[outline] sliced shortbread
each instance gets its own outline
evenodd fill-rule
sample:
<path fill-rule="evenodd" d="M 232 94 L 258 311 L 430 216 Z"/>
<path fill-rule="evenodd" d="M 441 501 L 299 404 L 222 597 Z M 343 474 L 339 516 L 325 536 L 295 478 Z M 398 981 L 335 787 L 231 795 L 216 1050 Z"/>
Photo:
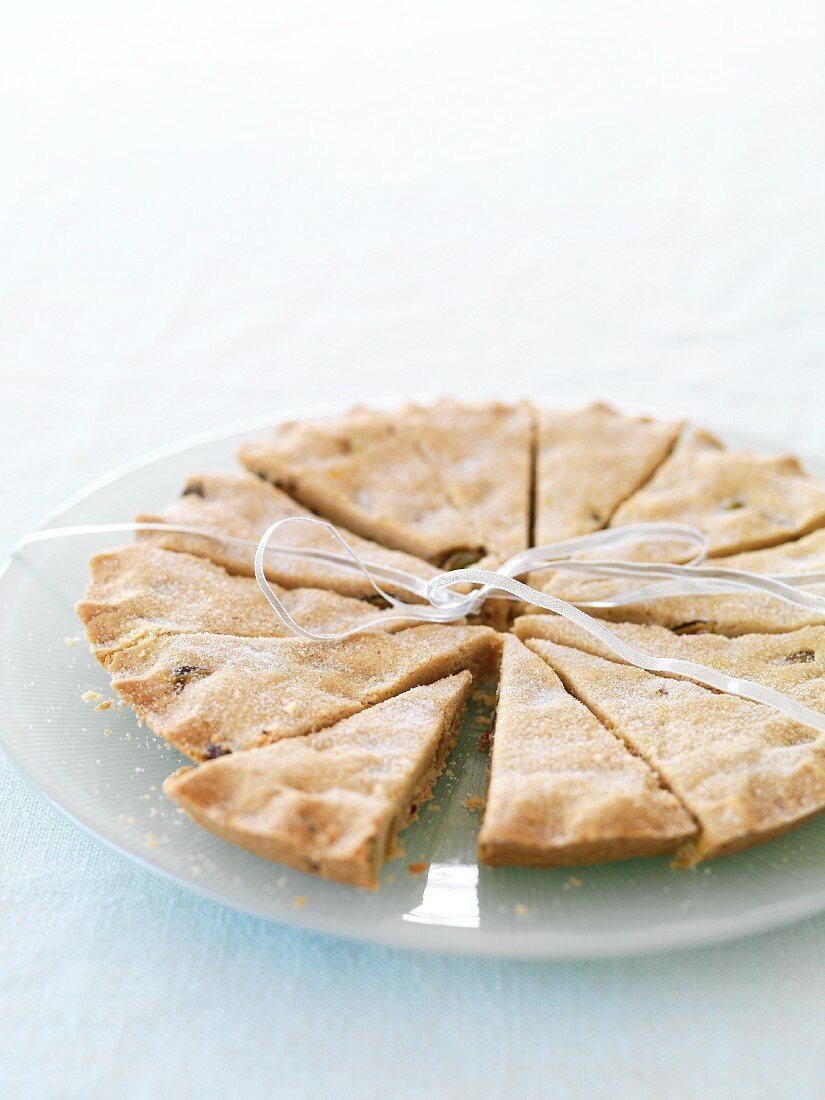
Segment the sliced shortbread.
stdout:
<path fill-rule="evenodd" d="M 699 824 L 699 837 L 683 846 L 678 859 L 684 865 L 747 848 L 788 831 L 825 808 L 825 739 L 812 728 L 793 722 L 768 707 L 709 690 L 688 681 L 659 676 L 547 641 L 530 639 L 526 644 L 548 662 L 571 692 L 584 702 L 602 722 L 628 742 L 657 772 Z"/>
<path fill-rule="evenodd" d="M 289 495 L 336 524 L 343 525 L 362 536 L 435 563 L 448 562 L 458 554 L 479 556 L 484 549 L 464 514 L 450 501 L 438 470 L 419 445 L 415 426 L 404 412 L 355 409 L 345 415 L 321 421 L 289 422 L 277 426 L 271 439 L 241 445 L 238 456 L 247 469 L 286 491 Z"/>
<path fill-rule="evenodd" d="M 140 542 L 96 554 L 90 561 L 92 579 L 84 599 L 77 604 L 77 614 L 84 623 L 93 652 L 102 660 L 107 653 L 128 646 L 147 635 L 201 632 L 242 636 L 296 637 L 266 601 L 255 579 L 227 573 L 225 569 L 205 559 Z M 369 603 L 320 589 L 285 589 L 273 584 L 273 588 L 297 623 L 315 632 L 334 634 L 377 620 L 375 630 L 394 612 L 376 608 Z M 384 628 L 393 631 L 412 624 L 392 618 Z"/>
<path fill-rule="evenodd" d="M 504 642 L 486 810 L 479 837 L 479 858 L 483 863 L 555 866 L 597 862 L 672 851 L 695 833 L 695 824 L 676 798 L 661 786 L 655 773 L 616 736 L 604 727 L 585 706 L 569 694 L 549 665 L 514 637 L 506 637 Z"/>
<path fill-rule="evenodd" d="M 141 521 L 194 527 L 221 536 L 231 536 L 256 543 L 272 523 L 291 516 L 311 516 L 310 512 L 283 492 L 250 473 L 213 472 L 196 475 L 188 479 L 181 497 L 159 513 L 145 513 L 136 518 Z M 375 591 L 362 574 L 314 559 L 280 554 L 273 550 L 266 557 L 266 575 L 270 580 L 288 588 L 304 587 L 329 589 L 344 595 L 374 599 Z M 159 546 L 208 558 L 233 573 L 253 576 L 254 547 L 239 546 L 220 538 L 211 538 L 161 531 L 142 535 Z M 392 550 L 339 527 L 340 534 L 364 560 L 401 570 L 426 581 L 436 574 L 433 566 L 419 558 Z M 343 552 L 327 531 L 310 524 L 298 523 L 280 528 L 271 545 Z M 382 587 L 409 600 L 416 598 L 382 580 Z"/>
<path fill-rule="evenodd" d="M 535 503 L 535 545 L 541 545 L 594 531 L 607 525 L 618 506 L 645 483 L 669 454 L 682 428 L 680 423 L 659 422 L 645 417 L 625 416 L 602 404 L 594 404 L 586 408 L 560 412 L 543 410 L 538 413 Z"/>
<path fill-rule="evenodd" d="M 370 888 L 378 887 L 378 872 L 384 860 L 394 854 L 396 834 L 415 818 L 422 803 L 431 797 L 432 788 L 456 740 L 472 677 L 465 671 L 427 686 L 417 687 L 318 732 L 179 771 L 164 782 L 164 790 L 199 824 L 227 841 L 263 857 L 343 883 Z"/>
<path fill-rule="evenodd" d="M 528 404 L 508 405 L 496 402 L 465 404 L 449 399 L 443 399 L 430 406 L 410 405 L 402 413 L 413 426 L 421 448 L 440 475 L 442 483 L 452 504 L 464 515 L 489 559 L 501 562 L 529 546 L 529 523 L 531 504 L 531 477 L 534 413 Z M 463 564 L 455 560 L 450 567 Z"/>
<path fill-rule="evenodd" d="M 698 527 L 709 536 L 709 556 L 718 557 L 775 545 L 825 525 L 825 482 L 806 474 L 796 459 L 786 455 L 764 455 L 743 451 L 726 451 L 714 437 L 701 430 L 694 430 L 680 443 L 647 484 L 617 509 L 611 526 L 657 521 L 680 522 Z"/>
<path fill-rule="evenodd" d="M 114 689 L 157 734 L 194 759 L 205 760 L 226 752 L 247 749 L 317 730 L 405 690 L 467 669 L 481 680 L 495 673 L 501 637 L 489 628 L 424 625 L 393 634 L 370 632 L 335 641 L 308 642 L 296 639 L 250 638 L 203 633 L 151 636 L 106 657 Z"/>
<path fill-rule="evenodd" d="M 724 594 L 671 596 L 621 604 L 615 607 L 593 609 L 592 613 L 606 619 L 658 624 L 679 631 L 708 631 L 730 636 L 755 632 L 780 632 L 825 622 L 823 616 L 757 592 L 738 591 Z M 825 573 L 825 528 L 777 546 L 714 559 L 715 566 L 760 574 L 782 575 L 812 573 Z M 656 581 L 591 576 L 557 569 L 543 583 L 544 590 L 573 603 L 588 603 L 607 600 L 628 590 L 657 585 Z M 611 550 L 610 556 L 640 560 L 643 555 Z"/>
<path fill-rule="evenodd" d="M 817 710 L 825 711 L 825 626 L 810 627 L 782 634 L 752 634 L 731 638 L 709 634 L 678 635 L 667 629 L 658 626 L 611 622 L 609 629 L 620 638 L 647 654 L 691 661 L 774 688 Z M 613 651 L 580 627 L 559 616 L 551 615 L 534 615 L 515 620 L 514 631 L 521 639 L 540 638 L 616 661 L 620 660 Z"/>

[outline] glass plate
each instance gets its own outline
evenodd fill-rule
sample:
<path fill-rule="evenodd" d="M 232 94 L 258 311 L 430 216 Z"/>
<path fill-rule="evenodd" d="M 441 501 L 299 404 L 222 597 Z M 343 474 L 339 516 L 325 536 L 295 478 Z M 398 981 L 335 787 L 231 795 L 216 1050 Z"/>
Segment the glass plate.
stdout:
<path fill-rule="evenodd" d="M 190 823 L 161 793 L 162 780 L 184 761 L 173 749 L 138 725 L 129 708 L 100 709 L 80 697 L 90 690 L 112 698 L 106 673 L 91 657 L 72 607 L 87 586 L 87 559 L 93 551 L 125 541 L 123 536 L 83 536 L 35 545 L 9 562 L 0 578 L 0 737 L 13 764 L 48 799 L 82 828 L 148 869 L 216 901 L 264 918 L 347 937 L 402 947 L 491 956 L 562 958 L 613 956 L 712 943 L 780 925 L 825 910 L 825 815 L 758 849 L 687 872 L 670 868 L 665 857 L 574 869 L 490 869 L 477 866 L 474 849 L 479 817 L 471 799 L 484 793 L 488 757 L 477 749 L 484 716 L 469 710 L 460 743 L 436 789 L 434 803 L 403 836 L 404 855 L 385 866 L 382 888 L 376 894 L 321 881 L 233 848 Z M 158 508 L 177 495 L 186 476 L 205 468 L 233 467 L 236 444 L 281 418 L 341 411 L 326 407 L 285 412 L 181 442 L 93 483 L 50 516 L 46 526 L 129 521 L 137 511 Z"/>

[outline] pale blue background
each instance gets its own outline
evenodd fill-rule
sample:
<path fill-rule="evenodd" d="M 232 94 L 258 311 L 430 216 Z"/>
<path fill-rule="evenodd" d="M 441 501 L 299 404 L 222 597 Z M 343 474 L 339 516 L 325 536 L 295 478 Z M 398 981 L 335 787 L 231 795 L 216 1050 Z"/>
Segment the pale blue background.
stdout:
<path fill-rule="evenodd" d="M 427 390 L 593 394 L 667 406 L 825 456 L 825 68 L 822 6 L 802 3 L 312 4 L 97 5 L 17 4 L 0 36 L 0 372 L 1 517 L 4 546 L 91 477 L 181 435 L 291 403 Z M 636 960 L 540 965 L 423 957 L 338 942 L 243 918 L 155 879 L 76 831 L 0 763 L 0 1095 L 33 1097 L 480 1096 L 825 1097 L 822 990 L 825 986 L 825 917 L 727 947 Z"/>

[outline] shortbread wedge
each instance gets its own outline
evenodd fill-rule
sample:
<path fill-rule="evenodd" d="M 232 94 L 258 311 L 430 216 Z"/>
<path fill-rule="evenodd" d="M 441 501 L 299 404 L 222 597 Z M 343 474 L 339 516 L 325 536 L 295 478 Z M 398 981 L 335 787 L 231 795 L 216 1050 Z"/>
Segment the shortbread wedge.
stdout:
<path fill-rule="evenodd" d="M 728 451 L 713 437 L 704 431 L 694 430 L 680 443 L 647 484 L 617 509 L 610 526 L 657 521 L 680 522 L 698 527 L 709 536 L 709 556 L 718 557 L 771 546 L 808 533 L 825 525 L 825 482 L 806 474 L 796 459 L 787 455 L 764 455 L 743 451 Z"/>
<path fill-rule="evenodd" d="M 768 707 L 712 691 L 688 681 L 653 675 L 635 668 L 541 640 L 531 640 L 526 643 L 555 670 L 568 690 L 653 767 L 698 823 L 699 835 L 683 846 L 676 858 L 683 865 L 736 852 L 784 833 L 825 809 L 825 739 L 810 727 L 793 722 Z"/>
<path fill-rule="evenodd" d="M 655 656 L 679 658 L 707 666 L 740 678 L 749 679 L 782 692 L 816 710 L 825 711 L 825 626 L 810 627 L 782 634 L 752 634 L 731 638 L 707 634 L 679 635 L 662 627 L 624 623 L 610 623 L 610 630 L 620 638 L 644 652 Z M 514 623 L 514 632 L 523 640 L 534 638 L 546 639 L 563 646 L 576 648 L 613 661 L 621 660 L 611 650 L 581 628 L 559 616 L 537 615 L 520 618 Z"/>
<path fill-rule="evenodd" d="M 356 409 L 342 416 L 315 422 L 289 422 L 276 427 L 272 439 L 241 445 L 237 456 L 245 467 L 334 523 L 343 525 L 362 536 L 438 564 L 449 563 L 458 555 L 481 555 L 483 548 L 463 513 L 449 499 L 437 469 L 420 448 L 415 427 L 404 413 Z"/>
<path fill-rule="evenodd" d="M 538 412 L 535 506 L 535 545 L 542 545 L 597 530 L 607 525 L 617 508 L 646 482 L 670 453 L 682 429 L 682 423 L 659 422 L 648 418 L 622 415 L 604 404 L 594 404 L 585 408 L 561 412 L 543 410 Z"/>
<path fill-rule="evenodd" d="M 159 513 L 145 513 L 137 516 L 138 521 L 188 526 L 209 532 L 216 536 L 233 536 L 256 544 L 268 527 L 276 521 L 293 516 L 311 516 L 310 512 L 281 491 L 250 473 L 213 472 L 195 475 L 187 480 L 181 497 Z M 282 554 L 273 549 L 266 557 L 266 575 L 270 580 L 287 588 L 323 588 L 349 596 L 376 599 L 376 592 L 360 571 L 353 571 L 315 559 Z M 206 557 L 233 573 L 253 576 L 254 547 L 239 546 L 219 537 L 212 538 L 160 531 L 144 533 L 142 537 L 162 547 Z M 394 551 L 339 527 L 340 533 L 362 559 L 409 573 L 428 581 L 436 572 L 432 565 L 414 556 Z M 288 524 L 279 530 L 272 546 L 343 552 L 327 531 L 310 524 Z M 415 597 L 387 581 L 381 583 L 384 589 L 415 603 Z"/>
<path fill-rule="evenodd" d="M 531 504 L 531 477 L 534 412 L 527 403 L 508 405 L 496 402 L 466 404 L 450 399 L 443 399 L 432 405 L 410 405 L 401 413 L 414 427 L 420 447 L 439 474 L 449 500 L 464 515 L 488 558 L 499 563 L 529 546 L 529 524 Z M 469 563 L 456 559 L 450 565 L 451 569 Z"/>
<path fill-rule="evenodd" d="M 84 599 L 77 604 L 76 612 L 84 624 L 93 653 L 100 658 L 150 635 L 200 632 L 253 637 L 296 637 L 267 603 L 255 579 L 227 573 L 225 569 L 205 559 L 140 542 L 96 554 L 90 561 L 92 579 Z M 316 632 L 334 634 L 373 622 L 373 629 L 397 630 L 414 624 L 413 620 L 398 620 L 392 610 L 375 608 L 370 603 L 321 589 L 286 589 L 271 585 L 299 626 Z"/>
<path fill-rule="evenodd" d="M 569 694 L 549 665 L 514 637 L 506 637 L 504 642 L 486 810 L 479 837 L 479 860 L 492 865 L 563 866 L 672 852 L 696 833 L 695 823 L 674 795 L 663 789 L 655 773 L 581 703 Z"/>
<path fill-rule="evenodd" d="M 482 681 L 494 673 L 500 650 L 500 636 L 490 628 L 424 625 L 390 635 L 380 631 L 358 634 L 342 640 L 313 642 L 294 639 L 240 637 L 204 633 L 151 636 L 104 658 L 116 692 L 154 732 L 197 761 L 315 731 L 401 692 L 467 669 Z"/>
<path fill-rule="evenodd" d="M 180 771 L 165 781 L 164 790 L 201 826 L 231 843 L 267 858 L 341 883 L 375 889 L 381 864 L 395 853 L 395 836 L 417 816 L 420 805 L 431 796 L 432 788 L 456 740 L 472 677 L 467 671 L 427 686 L 417 687 L 318 732 Z"/>
<path fill-rule="evenodd" d="M 750 633 L 791 631 L 808 625 L 825 624 L 825 616 L 756 592 L 739 591 L 724 594 L 667 596 L 620 604 L 612 608 L 594 608 L 591 613 L 605 619 L 657 624 L 681 632 L 711 632 L 731 636 Z M 713 564 L 725 568 L 755 573 L 780 575 L 825 573 L 825 528 L 797 539 L 768 548 L 717 558 Z M 556 570 L 543 583 L 544 590 L 573 603 L 604 601 L 630 590 L 645 587 L 644 582 L 588 575 Z M 611 552 L 611 556 L 622 557 L 631 556 L 621 551 Z M 821 585 L 816 591 L 825 593 Z"/>

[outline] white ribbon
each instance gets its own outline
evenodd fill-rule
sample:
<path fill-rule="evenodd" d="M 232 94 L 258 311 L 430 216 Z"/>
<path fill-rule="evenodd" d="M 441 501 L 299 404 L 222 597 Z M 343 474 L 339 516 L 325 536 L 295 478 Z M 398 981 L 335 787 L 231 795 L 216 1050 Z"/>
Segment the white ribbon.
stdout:
<path fill-rule="evenodd" d="M 704 565 L 708 544 L 706 535 L 696 528 L 680 524 L 650 523 L 605 530 L 526 550 L 505 561 L 496 571 L 468 568 L 446 571 L 426 580 L 405 571 L 361 558 L 331 523 L 313 516 L 292 516 L 273 523 L 257 542 L 187 526 L 157 523 L 131 523 L 66 527 L 35 532 L 18 541 L 15 552 L 38 541 L 83 534 L 149 531 L 197 536 L 255 549 L 254 572 L 261 591 L 282 622 L 296 635 L 313 640 L 335 640 L 384 625 L 389 621 L 451 623 L 476 613 L 490 596 L 522 601 L 560 615 L 578 626 L 626 662 L 644 670 L 683 677 L 713 689 L 769 706 L 788 717 L 825 733 L 825 715 L 768 686 L 726 674 L 695 662 L 646 654 L 626 642 L 581 608 L 604 608 L 666 596 L 749 591 L 760 592 L 823 617 L 825 622 L 825 597 L 807 589 L 825 583 L 825 573 L 767 575 Z M 305 558 L 359 573 L 396 614 L 380 614 L 335 635 L 308 630 L 294 620 L 265 576 L 266 556 L 273 553 Z M 576 605 L 523 583 L 516 577 L 542 569 L 561 569 L 601 576 L 654 579 L 660 583 L 601 600 Z M 630 542 L 681 544 L 693 549 L 693 556 L 684 564 L 633 562 L 619 559 L 573 559 L 575 553 Z M 278 531 L 288 524 L 311 524 L 326 530 L 341 548 L 341 553 L 311 547 L 269 546 Z M 406 603 L 381 586 L 382 581 L 425 602 Z M 479 586 L 475 592 L 456 593 L 455 585 Z"/>

